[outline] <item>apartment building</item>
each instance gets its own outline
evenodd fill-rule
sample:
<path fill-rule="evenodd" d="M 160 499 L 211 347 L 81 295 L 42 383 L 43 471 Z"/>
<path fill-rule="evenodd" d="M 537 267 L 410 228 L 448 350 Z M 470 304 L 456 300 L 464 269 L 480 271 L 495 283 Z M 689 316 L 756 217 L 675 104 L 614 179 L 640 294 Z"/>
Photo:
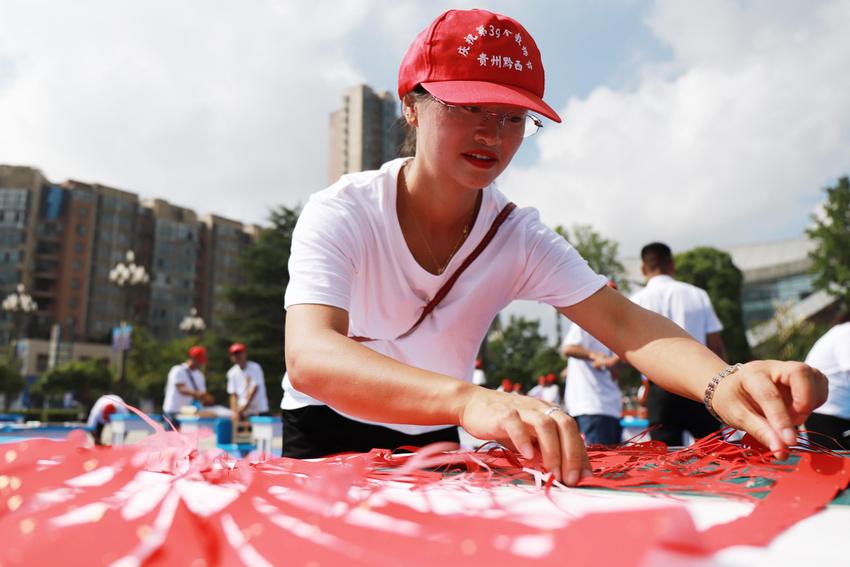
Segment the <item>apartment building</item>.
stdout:
<path fill-rule="evenodd" d="M 156 337 L 165 341 L 180 335 L 179 324 L 194 306 L 210 328 L 221 330 L 228 307 L 224 289 L 240 282 L 238 259 L 260 228 L 214 215 L 199 218 L 195 211 L 158 199 L 142 202 L 137 194 L 108 186 L 72 180 L 54 185 L 37 168 L 0 165 L 0 297 L 6 297 L 21 282 L 38 304 L 38 311 L 27 318 L 26 328 L 16 329 L 20 336 L 48 338 L 52 324 L 61 324 L 63 340 L 108 342 L 113 327 L 125 319 L 147 326 Z M 136 261 L 150 272 L 149 286 L 121 289 L 109 280 L 110 270 L 125 258 L 128 249 L 135 253 Z M 0 342 L 9 342 L 17 326 L 8 313 L 0 311 Z"/>
<path fill-rule="evenodd" d="M 387 91 L 377 93 L 367 85 L 360 85 L 350 89 L 344 94 L 341 108 L 331 114 L 329 122 L 328 182 L 333 183 L 344 173 L 374 169 L 378 168 L 385 162 L 398 156 L 403 137 L 403 131 L 398 124 L 400 103 L 395 95 Z"/>

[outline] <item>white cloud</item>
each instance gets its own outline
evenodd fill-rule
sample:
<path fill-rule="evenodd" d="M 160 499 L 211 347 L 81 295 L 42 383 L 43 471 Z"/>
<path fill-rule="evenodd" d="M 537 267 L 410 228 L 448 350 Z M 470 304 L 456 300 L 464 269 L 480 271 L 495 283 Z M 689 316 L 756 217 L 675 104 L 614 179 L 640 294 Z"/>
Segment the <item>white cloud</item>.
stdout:
<path fill-rule="evenodd" d="M 501 185 L 517 202 L 539 206 L 546 221 L 555 224 L 588 223 L 621 242 L 621 250 L 630 254 L 650 240 L 665 240 L 678 250 L 697 244 L 725 245 L 763 240 L 786 228 L 805 226 L 813 201 L 820 198 L 819 189 L 850 169 L 850 36 L 845 32 L 850 10 L 849 2 L 690 2 L 660 1 L 648 23 L 658 38 L 670 44 L 674 60 L 641 68 L 642 82 L 632 91 L 597 88 L 584 99 L 570 99 L 563 109 L 564 125 L 550 127 L 539 139 L 540 162 L 510 171 Z"/>
<path fill-rule="evenodd" d="M 327 112 L 338 105 L 341 91 L 364 77 L 346 50 L 346 38 L 367 18 L 371 2 L 271 2 L 245 3 L 196 1 L 127 3 L 89 0 L 71 3 L 7 2 L 0 23 L 0 69 L 12 70 L 0 80 L 0 161 L 41 167 L 50 178 L 58 181 L 68 177 L 96 181 L 240 219 L 258 221 L 265 217 L 267 206 L 285 202 L 292 205 L 320 186 L 325 176 Z"/>
<path fill-rule="evenodd" d="M 228 0 L 148 0 L 144 2 L 5 0 L 0 8 L 0 163 L 37 166 L 54 182 L 68 178 L 98 182 L 244 221 L 262 222 L 270 206 L 297 204 L 326 183 L 328 113 L 338 108 L 344 89 L 366 81 L 379 89 L 392 87 L 399 60 L 414 36 L 451 2 L 422 3 L 410 0 L 263 0 L 242 3 Z M 512 5 L 511 0 L 490 3 Z"/>

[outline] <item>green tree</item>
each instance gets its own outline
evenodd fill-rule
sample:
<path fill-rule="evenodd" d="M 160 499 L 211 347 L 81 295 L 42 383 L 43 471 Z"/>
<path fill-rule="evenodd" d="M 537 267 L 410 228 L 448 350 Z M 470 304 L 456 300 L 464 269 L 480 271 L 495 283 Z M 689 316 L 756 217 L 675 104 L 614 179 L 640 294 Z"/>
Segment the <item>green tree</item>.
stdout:
<path fill-rule="evenodd" d="M 816 341 L 827 332 L 830 326 L 828 323 L 815 323 L 809 320 L 796 321 L 792 318 L 790 305 L 778 308 L 772 320 L 776 333 L 762 344 L 754 348 L 755 354 L 761 359 L 768 359 L 792 361 L 803 361 Z"/>
<path fill-rule="evenodd" d="M 808 236 L 815 244 L 815 249 L 809 254 L 812 261 L 811 271 L 814 276 L 813 285 L 816 289 L 825 291 L 838 299 L 841 307 L 846 311 L 850 311 L 850 180 L 845 176 L 839 179 L 836 185 L 825 189 L 827 195 L 822 215 L 813 215 L 813 226 L 806 231 Z"/>
<path fill-rule="evenodd" d="M 625 267 L 617 260 L 619 244 L 615 241 L 607 239 L 594 230 L 590 225 L 573 225 L 571 232 L 559 225 L 555 227 L 555 231 L 569 241 L 594 271 L 613 279 L 621 290 L 626 293 L 630 292 L 630 287 L 625 275 Z"/>
<path fill-rule="evenodd" d="M 676 278 L 706 290 L 717 314 L 723 325 L 722 337 L 727 351 L 728 360 L 736 362 L 746 362 L 752 358 L 747 340 L 742 314 L 741 299 L 741 291 L 743 280 L 742 272 L 734 264 L 729 253 L 710 247 L 698 247 L 675 256 Z"/>
<path fill-rule="evenodd" d="M 11 362 L 5 359 L 0 359 L 0 394 L 4 394 L 4 410 L 8 408 L 10 402 L 17 397 L 23 388 L 25 383 L 16 363 L 13 361 Z"/>
<path fill-rule="evenodd" d="M 288 264 L 293 232 L 299 214 L 299 210 L 280 207 L 270 212 L 271 227 L 262 230 L 257 239 L 246 251 L 240 259 L 240 265 L 243 275 L 243 284 L 227 289 L 227 297 L 234 307 L 234 314 L 228 317 L 228 328 L 233 338 L 247 345 L 250 359 L 260 364 L 264 370 L 270 407 L 278 407 L 281 396 L 280 379 L 285 370 L 284 350 L 285 330 L 285 311 L 283 305 L 284 292 L 289 280 Z"/>
<path fill-rule="evenodd" d="M 102 395 L 111 392 L 113 387 L 113 376 L 107 364 L 102 361 L 89 360 L 85 361 L 72 361 L 49 370 L 37 381 L 34 387 L 36 394 L 52 397 L 59 397 L 65 392 L 72 392 L 75 399 L 85 407 L 91 407 L 95 400 Z"/>
<path fill-rule="evenodd" d="M 521 317 L 511 316 L 508 323 L 498 331 L 492 333 L 488 339 L 487 350 L 488 354 L 485 369 L 490 386 L 500 385 L 502 378 L 508 378 L 513 382 L 520 382 L 526 390 L 535 384 L 537 376 L 551 372 L 557 375 L 564 365 L 556 349 L 548 344 L 544 336 L 539 333 L 539 321 L 527 320 Z"/>

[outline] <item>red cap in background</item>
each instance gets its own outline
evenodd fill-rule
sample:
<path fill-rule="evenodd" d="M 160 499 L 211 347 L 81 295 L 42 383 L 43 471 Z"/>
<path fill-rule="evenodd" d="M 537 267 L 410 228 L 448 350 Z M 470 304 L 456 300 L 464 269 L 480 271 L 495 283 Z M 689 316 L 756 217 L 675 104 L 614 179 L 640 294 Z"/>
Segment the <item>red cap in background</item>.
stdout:
<path fill-rule="evenodd" d="M 205 347 L 201 346 L 192 346 L 188 352 L 188 356 L 194 360 L 200 365 L 205 365 L 207 362 L 207 351 Z"/>

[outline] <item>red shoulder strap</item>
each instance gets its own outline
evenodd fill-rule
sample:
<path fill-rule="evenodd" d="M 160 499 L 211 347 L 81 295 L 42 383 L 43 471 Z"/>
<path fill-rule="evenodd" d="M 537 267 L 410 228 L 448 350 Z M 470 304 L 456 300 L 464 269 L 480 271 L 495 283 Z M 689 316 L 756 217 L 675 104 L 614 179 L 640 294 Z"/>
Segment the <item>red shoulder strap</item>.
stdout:
<path fill-rule="evenodd" d="M 488 231 L 473 251 L 468 255 L 457 269 L 448 279 L 424 308 L 418 320 L 404 333 L 396 339 L 403 338 L 411 334 L 440 303 L 445 298 L 461 275 L 487 247 L 493 239 L 501 226 L 516 207 L 515 203 L 509 202 L 500 212 L 494 220 Z M 355 336 L 351 338 L 359 342 L 367 342 L 375 339 Z"/>

